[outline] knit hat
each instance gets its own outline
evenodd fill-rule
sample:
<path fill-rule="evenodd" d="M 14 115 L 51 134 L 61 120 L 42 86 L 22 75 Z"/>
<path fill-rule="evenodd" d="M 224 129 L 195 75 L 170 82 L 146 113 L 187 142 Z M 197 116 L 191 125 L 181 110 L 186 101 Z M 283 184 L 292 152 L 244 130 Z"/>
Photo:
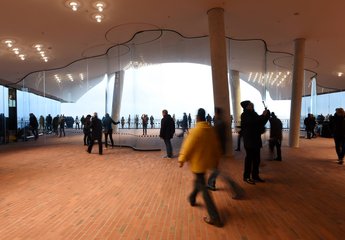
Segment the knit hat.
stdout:
<path fill-rule="evenodd" d="M 244 101 L 243 101 L 240 103 L 243 109 L 246 109 L 247 107 L 251 102 L 248 100 Z"/>

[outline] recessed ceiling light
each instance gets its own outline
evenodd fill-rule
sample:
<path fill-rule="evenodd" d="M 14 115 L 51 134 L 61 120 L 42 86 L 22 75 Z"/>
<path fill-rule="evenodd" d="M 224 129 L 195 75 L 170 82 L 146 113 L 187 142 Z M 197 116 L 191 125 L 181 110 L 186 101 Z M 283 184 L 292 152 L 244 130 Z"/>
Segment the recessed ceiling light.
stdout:
<path fill-rule="evenodd" d="M 338 77 L 340 77 L 344 74 L 342 72 L 338 72 L 337 76 L 338 74 Z"/>
<path fill-rule="evenodd" d="M 93 7 L 95 8 L 100 12 L 102 12 L 106 6 L 106 4 L 105 3 L 101 1 L 96 1 L 98 2 L 93 3 Z"/>
<path fill-rule="evenodd" d="M 7 47 L 10 48 L 12 47 L 15 42 L 16 41 L 9 39 L 5 39 L 7 40 L 3 40 L 2 43 L 6 44 Z"/>
<path fill-rule="evenodd" d="M 72 9 L 73 11 L 77 11 L 80 6 L 80 2 L 75 0 L 70 0 L 65 2 L 65 6 Z"/>
<path fill-rule="evenodd" d="M 93 14 L 92 17 L 93 19 L 100 23 L 101 21 L 102 23 L 102 21 L 104 18 L 105 17 L 101 14 L 97 13 L 98 14 Z"/>

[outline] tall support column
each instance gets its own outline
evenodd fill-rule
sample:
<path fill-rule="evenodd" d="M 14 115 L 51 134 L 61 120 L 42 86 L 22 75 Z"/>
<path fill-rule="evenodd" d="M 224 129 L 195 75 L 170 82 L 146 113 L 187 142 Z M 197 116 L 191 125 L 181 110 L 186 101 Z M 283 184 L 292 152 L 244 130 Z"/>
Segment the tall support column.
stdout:
<path fill-rule="evenodd" d="M 305 39 L 301 38 L 295 40 L 295 48 L 294 61 L 293 72 L 292 87 L 291 104 L 290 121 L 289 144 L 290 147 L 299 147 L 300 123 L 301 109 L 302 97 L 304 77 L 304 59 L 305 43 Z"/>
<path fill-rule="evenodd" d="M 240 86 L 240 82 L 239 71 L 235 70 L 231 70 L 230 73 L 230 84 L 231 94 L 231 98 L 233 113 L 233 119 L 234 125 L 235 127 L 240 125 L 240 119 L 242 111 L 241 104 L 240 106 L 241 99 Z"/>
<path fill-rule="evenodd" d="M 227 71 L 227 57 L 224 20 L 224 10 L 221 8 L 214 8 L 207 12 L 208 16 L 209 30 L 210 45 L 211 61 L 212 75 L 213 87 L 214 103 L 216 107 L 222 108 L 224 112 L 224 116 L 225 120 L 229 127 L 227 134 L 228 138 L 227 147 L 227 151 L 228 155 L 233 155 L 231 124 L 230 114 L 229 89 Z"/>
<path fill-rule="evenodd" d="M 115 73 L 115 77 L 113 93 L 113 98 L 111 115 L 115 122 L 116 121 L 120 121 L 120 113 L 122 96 L 124 79 L 124 71 L 119 71 Z M 118 125 L 116 125 L 116 130 L 118 127 Z"/>

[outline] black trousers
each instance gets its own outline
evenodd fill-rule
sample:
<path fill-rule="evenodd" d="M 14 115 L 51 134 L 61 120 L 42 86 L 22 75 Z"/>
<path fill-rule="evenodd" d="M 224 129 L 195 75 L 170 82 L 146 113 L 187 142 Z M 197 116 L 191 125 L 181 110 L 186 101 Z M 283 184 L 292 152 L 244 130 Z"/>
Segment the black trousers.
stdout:
<path fill-rule="evenodd" d="M 108 130 L 104 133 L 105 137 L 105 147 L 108 147 L 108 144 L 107 139 L 108 141 L 108 135 L 111 142 L 111 146 L 113 147 L 114 146 L 113 137 L 112 139 L 113 129 L 110 129 Z"/>
<path fill-rule="evenodd" d="M 195 203 L 197 194 L 202 191 L 202 195 L 205 203 L 207 211 L 209 215 L 212 220 L 218 220 L 220 219 L 218 211 L 210 194 L 206 185 L 205 178 L 205 174 L 203 173 L 195 173 L 194 188 L 192 192 L 189 197 L 189 201 Z"/>
<path fill-rule="evenodd" d="M 259 178 L 259 174 L 260 156 L 260 148 L 249 148 L 245 147 L 246 153 L 244 168 L 244 172 L 243 177 L 244 179 L 252 177 L 254 179 L 255 179 Z"/>
<path fill-rule="evenodd" d="M 277 155 L 277 159 L 281 159 L 282 158 L 281 155 L 281 140 L 275 139 L 270 139 L 269 142 L 269 147 L 272 153 L 274 150 L 275 147 L 276 149 Z"/>
<path fill-rule="evenodd" d="M 103 151 L 102 146 L 102 140 L 100 139 L 92 139 L 91 137 L 90 143 L 88 147 L 88 152 L 91 153 L 92 149 L 93 146 L 95 141 L 97 141 L 99 146 L 99 152 L 100 156 L 102 153 L 102 149 Z"/>

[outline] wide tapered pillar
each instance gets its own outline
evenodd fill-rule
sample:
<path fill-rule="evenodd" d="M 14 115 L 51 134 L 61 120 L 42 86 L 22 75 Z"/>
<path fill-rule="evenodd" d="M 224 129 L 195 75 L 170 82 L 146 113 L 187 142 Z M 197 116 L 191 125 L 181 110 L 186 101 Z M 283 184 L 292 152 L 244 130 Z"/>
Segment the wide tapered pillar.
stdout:
<path fill-rule="evenodd" d="M 232 106 L 233 112 L 233 119 L 234 125 L 235 127 L 240 125 L 240 119 L 242 111 L 241 104 L 240 106 L 241 99 L 240 86 L 240 82 L 239 71 L 235 70 L 231 70 L 230 73 L 230 79 L 231 99 Z"/>
<path fill-rule="evenodd" d="M 303 87 L 304 77 L 304 61 L 305 43 L 305 39 L 301 38 L 295 40 L 295 50 L 294 59 L 293 72 L 292 87 L 291 104 L 290 121 L 289 144 L 290 147 L 299 147 L 300 125 L 301 108 L 302 100 Z"/>
<path fill-rule="evenodd" d="M 227 151 L 228 155 L 232 155 L 232 137 L 231 128 L 229 91 L 227 71 L 227 65 L 226 42 L 225 36 L 224 15 L 224 10 L 221 8 L 213 8 L 208 11 L 209 33 L 210 43 L 211 63 L 212 73 L 213 89 L 214 101 L 215 107 L 219 107 L 223 109 L 224 115 L 225 120 L 229 127 L 227 134 L 228 138 L 227 147 Z"/>

